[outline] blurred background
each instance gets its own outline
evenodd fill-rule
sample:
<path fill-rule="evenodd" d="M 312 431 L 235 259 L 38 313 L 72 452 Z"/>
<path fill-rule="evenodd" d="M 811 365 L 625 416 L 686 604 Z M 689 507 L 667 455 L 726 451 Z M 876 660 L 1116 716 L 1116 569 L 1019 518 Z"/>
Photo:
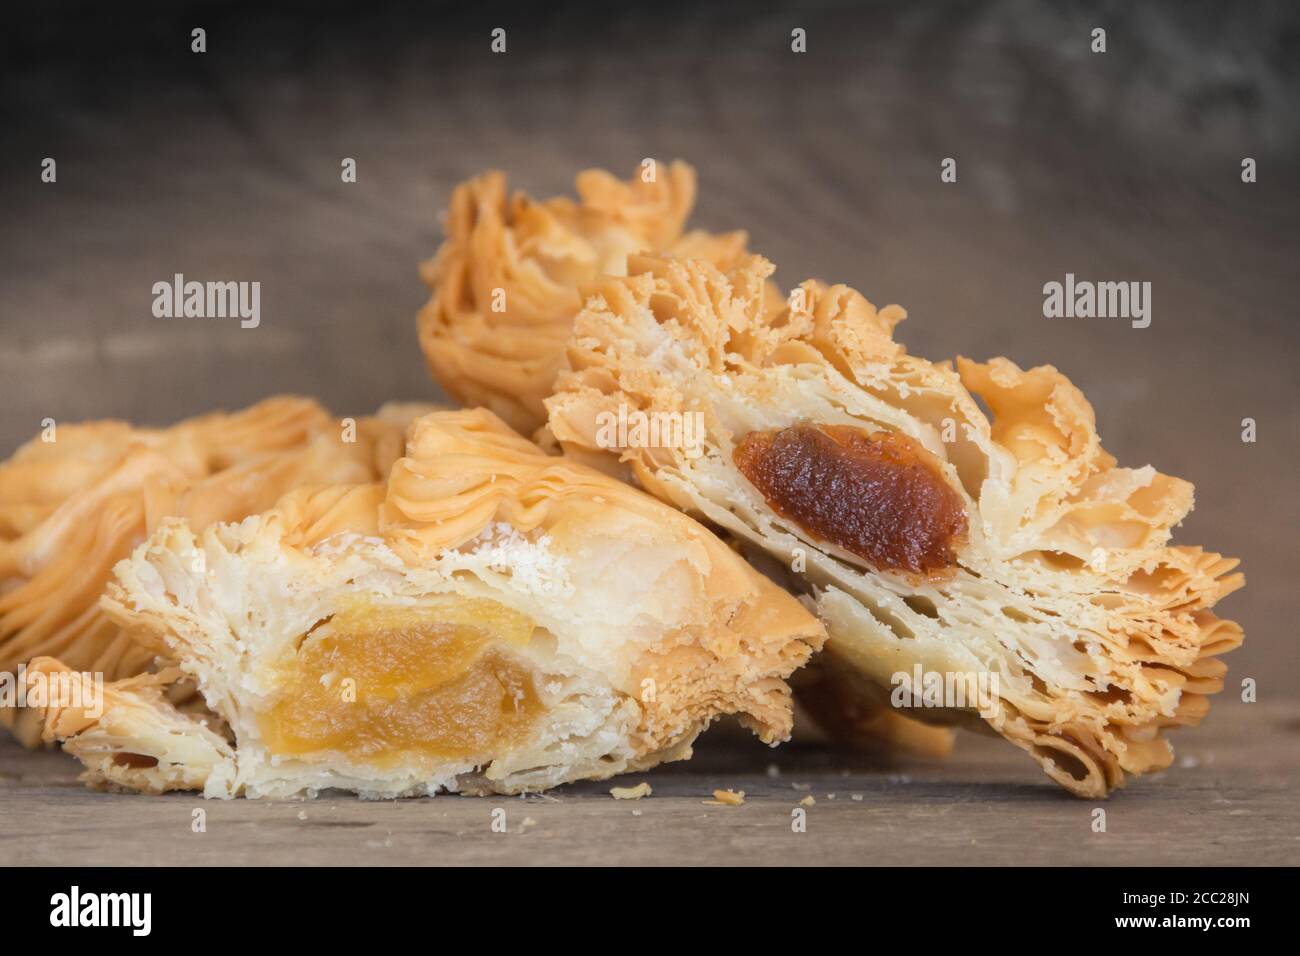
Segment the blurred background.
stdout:
<path fill-rule="evenodd" d="M 600 165 L 629 176 L 644 156 L 689 159 L 702 181 L 695 224 L 715 230 L 745 227 L 787 287 L 810 275 L 854 285 L 879 305 L 897 301 L 911 312 L 898 337 L 926 358 L 1006 355 L 1022 365 L 1055 363 L 1094 403 L 1104 444 L 1126 465 L 1149 464 L 1196 482 L 1197 508 L 1177 538 L 1243 557 L 1249 586 L 1220 609 L 1245 623 L 1247 644 L 1230 658 L 1232 683 L 1254 676 L 1261 696 L 1300 693 L 1300 657 L 1295 636 L 1300 500 L 1300 329 L 1300 7 L 1293 3 L 1043 3 L 1030 0 L 936 3 L 530 5 L 365 4 L 141 3 L 45 2 L 8 10 L 0 50 L 0 390 L 0 455 L 37 433 L 42 419 L 119 417 L 153 425 L 287 391 L 315 395 L 340 414 L 366 413 L 389 399 L 436 399 L 416 342 L 413 316 L 427 296 L 415 268 L 440 242 L 439 216 L 455 183 L 489 166 L 509 171 L 513 184 L 542 197 L 569 190 L 578 169 Z M 192 279 L 261 282 L 261 326 L 247 330 L 231 319 L 154 319 L 152 285 L 179 272 Z M 1124 319 L 1044 319 L 1043 283 L 1079 279 L 1152 282 L 1152 326 L 1136 330 Z M 507 53 L 490 53 L 492 28 L 507 29 Z M 957 183 L 939 181 L 943 158 L 957 159 Z M 340 182 L 342 158 L 357 160 L 357 183 Z M 41 183 L 43 158 L 57 159 L 57 183 Z M 1258 182 L 1242 183 L 1242 158 L 1257 160 Z M 206 29 L 207 53 L 190 52 L 193 28 Z M 806 30 L 807 53 L 791 53 L 792 29 Z M 1242 443 L 1242 419 L 1257 421 L 1257 442 Z M 1106 29 L 1106 53 L 1090 52 L 1095 27 Z"/>

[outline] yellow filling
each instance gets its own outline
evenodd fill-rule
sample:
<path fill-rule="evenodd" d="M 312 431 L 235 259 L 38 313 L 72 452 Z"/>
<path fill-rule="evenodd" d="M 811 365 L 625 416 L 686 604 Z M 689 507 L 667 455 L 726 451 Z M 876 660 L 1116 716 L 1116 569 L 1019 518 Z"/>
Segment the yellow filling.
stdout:
<path fill-rule="evenodd" d="M 341 609 L 306 635 L 297 651 L 278 668 L 281 693 L 273 707 L 259 716 L 261 735 L 271 753 L 290 757 L 338 753 L 382 765 L 418 758 L 457 759 L 487 757 L 495 750 L 524 742 L 543 708 L 534 686 L 532 669 L 509 649 L 526 646 L 535 628 L 531 619 L 491 600 L 444 596 L 431 603 L 408 607 L 356 604 Z"/>

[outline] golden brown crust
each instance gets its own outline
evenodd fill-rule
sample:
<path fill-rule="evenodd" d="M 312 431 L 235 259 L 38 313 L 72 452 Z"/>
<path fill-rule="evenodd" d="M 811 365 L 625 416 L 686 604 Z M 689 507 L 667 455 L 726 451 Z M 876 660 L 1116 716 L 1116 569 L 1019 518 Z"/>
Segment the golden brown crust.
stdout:
<path fill-rule="evenodd" d="M 479 175 L 454 189 L 445 224 L 446 239 L 435 257 L 423 264 L 420 272 L 434 295 L 418 316 L 419 339 L 431 372 L 447 392 L 465 404 L 487 407 L 520 432 L 530 434 L 546 420 L 542 400 L 549 394 L 573 317 L 581 305 L 580 285 L 606 273 L 623 274 L 628 253 L 661 251 L 704 258 L 726 269 L 745 253 L 746 233 L 682 233 L 695 201 L 696 174 L 686 162 L 675 162 L 642 167 L 626 182 L 602 170 L 588 170 L 577 175 L 577 201 L 563 196 L 539 202 L 519 191 L 507 197 L 505 174 L 494 171 Z"/>
<path fill-rule="evenodd" d="M 1192 507 L 1192 485 L 1149 468 L 1122 468 L 1101 446 L 1092 409 L 1077 388 L 1052 366 L 1022 370 L 1006 359 L 935 364 L 906 354 L 891 333 L 906 312 L 894 305 L 879 310 L 851 288 L 804 283 L 775 322 L 764 315 L 761 290 L 772 266 L 755 256 L 728 275 L 703 262 L 634 256 L 627 277 L 602 279 L 579 317 L 549 408 L 551 433 L 567 451 L 588 456 L 604 453 L 654 494 L 752 541 L 788 564 L 807 559 L 800 573 L 831 633 L 827 666 L 846 666 L 888 687 L 896 674 L 920 665 L 925 671 L 997 674 L 1001 687 L 990 725 L 1034 756 L 1052 778 L 1079 795 L 1101 796 L 1131 774 L 1167 766 L 1173 756 L 1162 730 L 1198 721 L 1222 683 L 1224 666 L 1216 657 L 1241 643 L 1241 629 L 1210 612 L 1215 603 L 1244 583 L 1232 560 L 1195 548 L 1169 546 L 1172 529 Z M 971 518 L 970 538 L 957 550 L 958 570 L 950 582 L 918 582 L 811 537 L 775 513 L 734 465 L 732 454 L 747 433 L 803 423 L 842 425 L 907 435 L 932 451 Z M 611 446 L 598 423 L 619 410 L 703 416 L 704 448 L 689 456 L 681 448 Z"/>

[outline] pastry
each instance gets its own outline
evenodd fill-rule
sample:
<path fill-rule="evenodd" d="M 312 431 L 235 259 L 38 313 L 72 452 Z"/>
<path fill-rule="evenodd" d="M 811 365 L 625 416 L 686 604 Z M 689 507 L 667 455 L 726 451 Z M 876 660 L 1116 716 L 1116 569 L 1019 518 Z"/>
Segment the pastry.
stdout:
<path fill-rule="evenodd" d="M 419 316 L 419 338 L 432 374 L 448 392 L 465 404 L 487 406 L 522 434 L 531 435 L 545 422 L 544 399 L 549 395 L 586 285 L 603 274 L 624 275 L 629 253 L 664 250 L 673 255 L 704 259 L 725 270 L 736 266 L 746 254 L 747 235 L 742 231 L 714 235 L 701 229 L 682 234 L 696 197 L 696 173 L 686 162 L 641 166 L 626 183 L 603 170 L 586 170 L 577 177 L 578 202 L 561 196 L 540 203 L 520 192 L 507 199 L 505 175 L 487 172 L 455 188 L 445 224 L 447 238 L 436 256 L 422 265 L 421 273 L 434 294 Z M 912 721 L 887 708 L 861 706 L 868 711 L 851 741 L 867 750 L 886 745 L 939 756 L 951 750 L 951 732 Z M 770 280 L 763 287 L 765 313 L 775 317 L 786 304 L 778 288 Z M 584 463 L 605 467 L 599 456 Z"/>
<path fill-rule="evenodd" d="M 830 631 L 812 711 L 834 726 L 844 708 L 886 698 L 915 715 L 989 727 L 1032 755 L 1052 779 L 1079 796 L 1101 797 L 1132 775 L 1165 768 L 1173 756 L 1164 731 L 1201 720 L 1226 673 L 1219 656 L 1240 644 L 1241 628 L 1211 612 L 1217 601 L 1244 584 L 1235 561 L 1197 547 L 1169 545 L 1172 530 L 1193 506 L 1192 485 L 1152 469 L 1121 467 L 1100 445 L 1092 409 L 1078 389 L 1050 365 L 1024 371 L 1007 359 L 934 363 L 908 355 L 892 334 L 906 312 L 895 304 L 879 310 L 850 287 L 803 283 L 775 322 L 764 318 L 764 284 L 773 267 L 753 256 L 726 275 L 708 262 L 636 256 L 628 262 L 628 275 L 594 282 L 548 406 L 550 431 L 568 452 L 598 456 L 649 491 L 782 562 Z"/>
<path fill-rule="evenodd" d="M 546 420 L 542 400 L 549 394 L 573 317 L 582 303 L 577 286 L 601 274 L 624 274 L 626 257 L 632 252 L 663 251 L 708 259 L 723 268 L 731 267 L 745 251 L 746 233 L 739 231 L 722 234 L 683 230 L 696 198 L 696 173 L 687 163 L 657 164 L 647 159 L 628 182 L 601 170 L 586 170 L 576 177 L 577 201 L 562 196 L 539 202 L 519 191 L 507 198 L 505 174 L 493 171 L 477 176 L 454 189 L 445 222 L 446 239 L 434 258 L 424 263 L 420 271 L 433 296 L 418 316 L 419 339 L 431 372 L 447 392 L 464 404 L 488 407 L 521 433 L 530 434 Z"/>
<path fill-rule="evenodd" d="M 371 418 L 337 421 L 310 399 L 278 396 L 239 412 L 209 414 L 162 429 L 135 428 L 120 420 L 61 425 L 23 445 L 0 469 L 0 672 L 15 674 L 18 667 L 40 654 L 55 657 L 77 671 L 96 672 L 111 680 L 139 673 L 152 665 L 153 652 L 135 642 L 103 614 L 97 604 L 115 563 L 129 554 L 165 516 L 178 515 L 198 530 L 215 521 L 234 520 L 270 507 L 285 493 L 302 484 L 370 481 L 382 476 L 401 453 L 406 424 L 429 406 L 390 405 Z M 0 708 L 0 720 L 28 745 L 36 743 L 40 730 L 13 708 Z"/>
<path fill-rule="evenodd" d="M 106 687 L 103 707 L 49 706 L 42 712 L 44 734 L 84 761 L 91 785 L 151 792 L 191 788 L 211 797 L 291 797 L 339 787 L 372 797 L 541 790 L 570 780 L 603 778 L 688 756 L 693 739 L 719 715 L 734 714 L 765 741 L 775 744 L 791 732 L 791 698 L 785 679 L 822 645 L 825 630 L 808 611 L 697 522 L 625 483 L 541 451 L 486 410 L 432 413 L 417 420 L 388 481 L 297 489 L 266 513 L 200 530 L 170 517 L 117 568 L 102 605 L 116 625 L 129 629 L 197 685 L 214 717 L 205 722 L 169 705 L 159 677 L 129 678 Z M 61 663 L 42 659 L 34 674 L 65 673 Z"/>

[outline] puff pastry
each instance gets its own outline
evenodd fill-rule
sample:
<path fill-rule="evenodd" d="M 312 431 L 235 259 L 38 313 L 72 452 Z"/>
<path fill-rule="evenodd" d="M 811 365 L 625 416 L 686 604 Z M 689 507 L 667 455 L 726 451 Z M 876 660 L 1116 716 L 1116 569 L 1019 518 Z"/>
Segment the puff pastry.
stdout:
<path fill-rule="evenodd" d="M 443 791 L 516 793 L 583 778 L 603 778 L 689 755 L 691 742 L 715 717 L 733 712 L 765 741 L 775 743 L 790 734 L 791 700 L 786 678 L 823 644 L 824 629 L 799 601 L 761 575 L 703 526 L 652 497 L 593 470 L 544 453 L 485 410 L 434 413 L 418 419 L 388 482 L 297 489 L 264 514 L 198 531 L 170 517 L 118 569 L 103 604 L 114 623 L 131 629 L 197 684 L 215 718 L 204 721 L 179 712 L 165 700 L 162 676 L 133 677 L 109 686 L 102 715 L 80 707 L 51 707 L 44 712 L 44 734 L 84 761 L 90 784 L 151 792 L 194 788 L 211 797 L 290 797 L 339 787 L 377 798 Z M 48 658 L 36 666 L 41 674 L 66 670 Z"/>
<path fill-rule="evenodd" d="M 420 271 L 433 296 L 418 316 L 419 339 L 430 370 L 446 391 L 464 404 L 488 407 L 522 434 L 530 434 L 545 422 L 543 400 L 550 392 L 574 316 L 582 304 L 577 286 L 601 274 L 623 275 L 628 253 L 661 251 L 707 259 L 722 268 L 731 268 L 745 251 L 747 238 L 743 230 L 722 234 L 683 230 L 696 198 L 696 173 L 686 162 L 657 165 L 649 182 L 649 168 L 641 168 L 626 182 L 602 170 L 586 170 L 576 177 L 577 202 L 564 196 L 538 202 L 520 191 L 507 198 L 505 174 L 493 170 L 459 185 L 453 192 L 445 223 L 446 239 L 435 257 L 423 264 Z"/>
<path fill-rule="evenodd" d="M 811 703 L 833 725 L 842 706 L 903 688 L 902 702 L 944 705 L 907 712 L 987 726 L 1031 754 L 1053 780 L 1080 796 L 1100 797 L 1133 775 L 1168 766 L 1173 755 L 1163 731 L 1201 720 L 1226 671 L 1218 656 L 1240 645 L 1242 630 L 1210 609 L 1244 582 L 1234 560 L 1194 547 L 1169 545 L 1172 529 L 1193 506 L 1193 486 L 1152 469 L 1121 467 L 1100 445 L 1092 409 L 1078 389 L 1050 365 L 1024 371 L 1007 359 L 934 363 L 908 355 L 892 334 L 906 312 L 895 304 L 879 310 L 851 288 L 804 283 L 775 322 L 763 318 L 763 286 L 773 267 L 756 256 L 726 275 L 707 262 L 633 257 L 626 276 L 599 280 L 580 315 L 549 408 L 551 432 L 568 451 L 603 457 L 655 494 L 784 562 L 829 630 L 820 695 Z M 621 411 L 699 417 L 697 447 L 644 447 L 608 427 Z M 985 682 L 988 701 L 924 694 L 931 675 Z"/>
<path fill-rule="evenodd" d="M 56 657 L 77 671 L 101 672 L 108 681 L 138 673 L 151 665 L 154 652 L 137 644 L 99 610 L 98 602 L 115 563 L 129 554 L 166 515 L 181 516 L 198 530 L 215 521 L 233 520 L 270 508 L 283 494 L 302 484 L 375 480 L 401 455 L 406 424 L 433 406 L 392 405 L 353 424 L 338 422 L 311 399 L 278 396 L 236 413 L 212 413 L 163 429 L 135 428 L 120 420 L 57 425 L 51 442 L 33 438 L 0 467 L 0 671 L 9 672 L 40 654 Z M 41 728 L 15 709 L 2 708 L 0 718 L 28 746 L 37 742 Z"/>

